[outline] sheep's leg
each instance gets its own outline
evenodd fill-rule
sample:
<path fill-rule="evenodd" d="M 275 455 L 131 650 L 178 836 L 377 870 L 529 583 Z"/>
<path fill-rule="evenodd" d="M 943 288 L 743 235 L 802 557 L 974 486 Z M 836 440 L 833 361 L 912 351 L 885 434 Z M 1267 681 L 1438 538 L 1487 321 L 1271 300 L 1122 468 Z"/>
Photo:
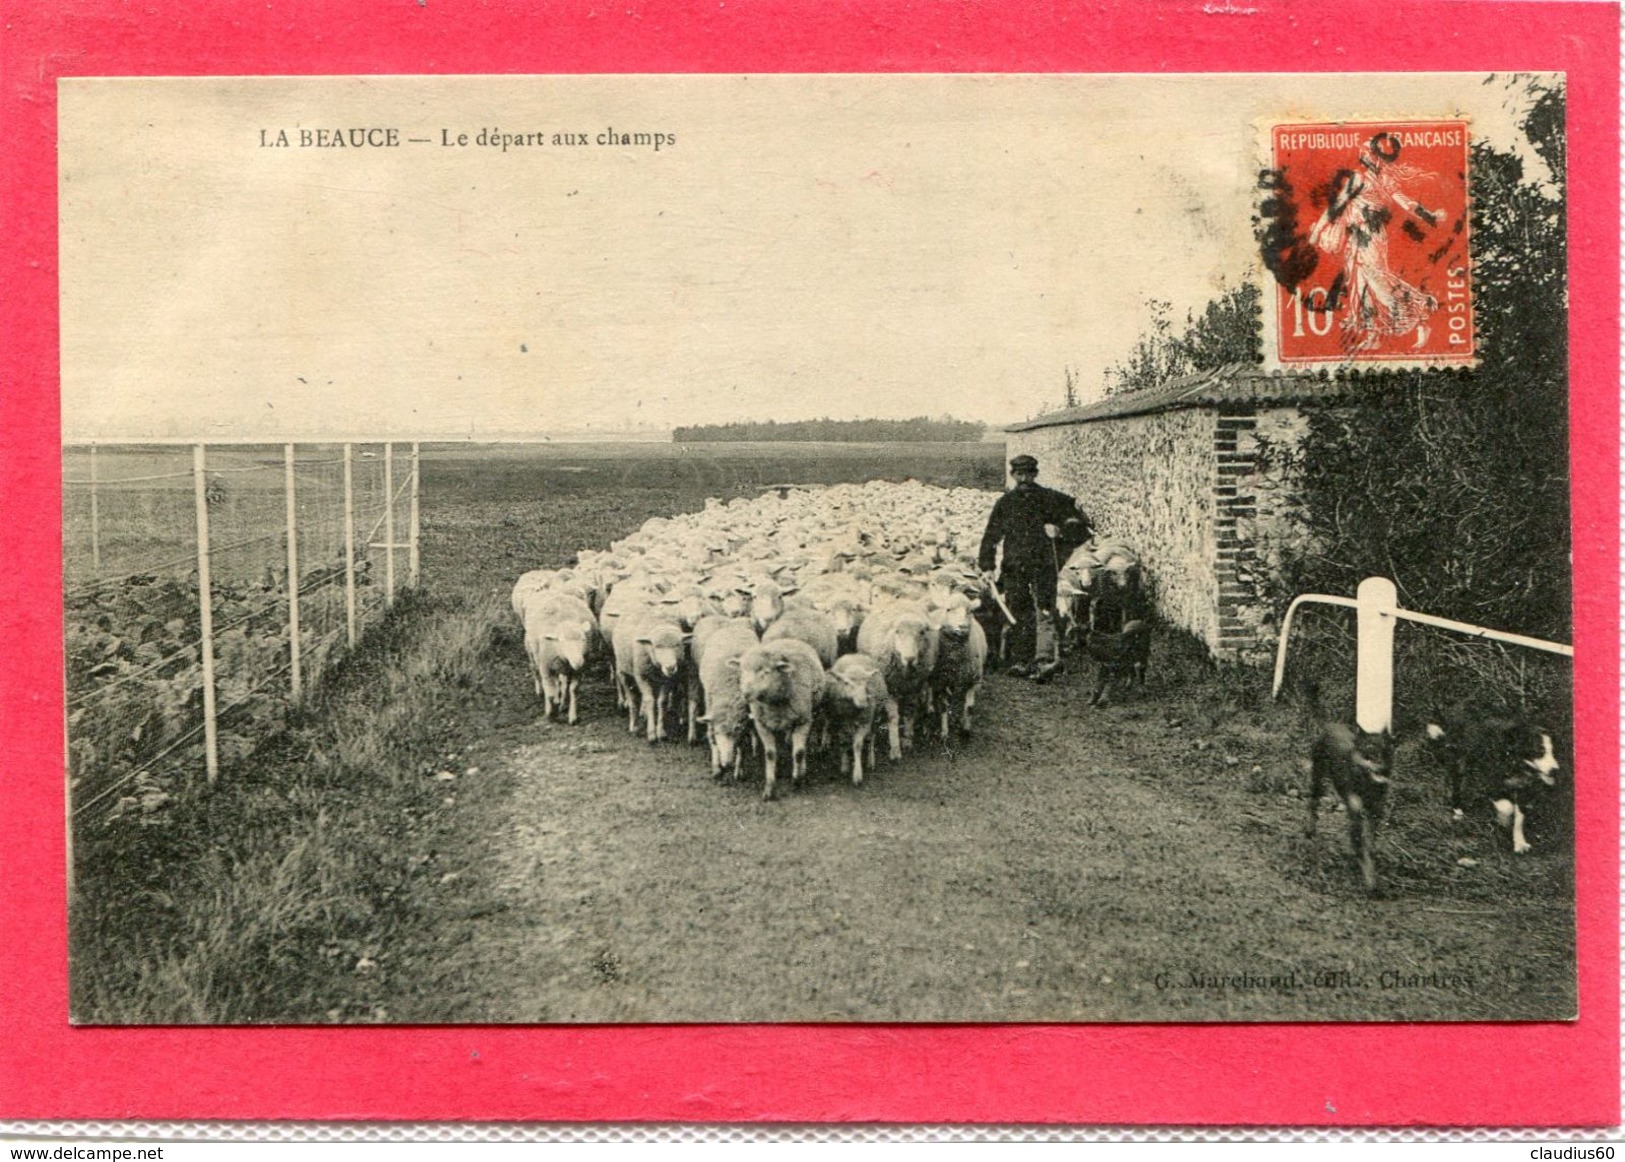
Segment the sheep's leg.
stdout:
<path fill-rule="evenodd" d="M 556 709 L 561 700 L 558 690 L 558 680 L 551 672 L 542 671 L 540 681 L 544 704 L 544 716 L 548 721 L 552 721 Z"/>
<path fill-rule="evenodd" d="M 807 748 L 812 725 L 810 720 L 797 725 L 791 732 L 792 750 L 792 784 L 799 784 L 805 776 L 807 767 Z"/>
<path fill-rule="evenodd" d="M 870 727 L 866 724 L 860 723 L 853 732 L 850 758 L 851 762 L 851 778 L 854 786 L 861 785 L 864 776 L 863 761 L 863 754 L 865 743 L 869 741 Z M 847 758 L 843 751 L 843 767 Z"/>
<path fill-rule="evenodd" d="M 775 796 L 776 782 L 777 741 L 774 732 L 766 728 L 759 721 L 755 723 L 756 735 L 760 741 L 764 754 L 765 776 L 763 795 L 763 800 L 772 800 Z"/>
<path fill-rule="evenodd" d="M 572 672 L 566 680 L 566 687 L 568 704 L 567 723 L 574 726 L 579 723 L 578 702 L 579 674 Z"/>
<path fill-rule="evenodd" d="M 964 697 L 963 710 L 960 726 L 961 735 L 969 737 L 972 733 L 972 711 L 975 705 L 979 686 L 974 684 L 966 692 Z"/>
<path fill-rule="evenodd" d="M 647 740 L 651 743 L 657 743 L 665 738 L 666 714 L 670 704 L 670 688 L 663 683 L 654 692 L 654 713 L 648 724 Z"/>
<path fill-rule="evenodd" d="M 654 740 L 655 721 L 658 708 L 656 693 L 643 675 L 639 674 L 634 677 L 639 696 L 641 715 L 645 723 L 645 733 L 650 742 Z M 638 733 L 635 724 L 631 732 Z"/>
<path fill-rule="evenodd" d="M 872 772 L 876 765 L 876 736 L 878 732 L 874 730 L 872 721 L 863 725 L 863 729 L 867 742 L 867 759 L 869 768 Z"/>
<path fill-rule="evenodd" d="M 898 702 L 895 698 L 888 698 L 886 704 L 888 720 L 888 731 L 890 748 L 889 756 L 892 761 L 900 761 L 902 757 L 900 738 L 899 721 L 900 714 Z"/>
<path fill-rule="evenodd" d="M 854 757 L 856 753 L 855 749 L 850 752 L 843 746 L 840 752 L 839 761 L 840 772 L 844 775 L 849 774 L 852 770 Z M 861 779 L 861 759 L 859 761 L 858 779 Z M 854 731 L 853 739 L 855 744 L 857 736 Z"/>
<path fill-rule="evenodd" d="M 698 693 L 690 689 L 687 700 L 687 741 L 690 746 L 695 745 L 698 740 L 697 734 L 700 710 Z"/>

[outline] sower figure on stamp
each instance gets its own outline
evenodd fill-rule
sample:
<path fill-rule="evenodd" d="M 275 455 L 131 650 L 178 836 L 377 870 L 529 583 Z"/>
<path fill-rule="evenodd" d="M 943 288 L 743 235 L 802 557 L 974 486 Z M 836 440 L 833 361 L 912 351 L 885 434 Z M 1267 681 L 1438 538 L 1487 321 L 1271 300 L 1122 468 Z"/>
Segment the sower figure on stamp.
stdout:
<path fill-rule="evenodd" d="M 1001 590 L 1015 623 L 1010 630 L 1008 659 L 1012 676 L 1042 678 L 1054 672 L 1060 663 L 1053 650 L 1055 608 L 1060 564 L 1093 534 L 1089 520 L 1070 495 L 1037 484 L 1038 461 L 1028 454 L 1011 459 L 1010 470 L 1016 484 L 994 504 L 980 548 L 978 562 L 980 572 Z M 1050 628 L 1051 651 L 1040 661 L 1037 656 L 1041 620 Z M 1002 543 L 1003 553 L 997 580 L 992 577 L 998 548 Z"/>

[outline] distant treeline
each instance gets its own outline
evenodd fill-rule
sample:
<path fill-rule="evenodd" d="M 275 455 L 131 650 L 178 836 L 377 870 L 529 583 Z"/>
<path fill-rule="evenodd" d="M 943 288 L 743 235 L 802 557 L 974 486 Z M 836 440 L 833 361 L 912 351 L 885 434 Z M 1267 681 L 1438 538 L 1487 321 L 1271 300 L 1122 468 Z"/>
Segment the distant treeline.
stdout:
<path fill-rule="evenodd" d="M 899 420 L 870 419 L 745 422 L 677 427 L 672 434 L 673 442 L 783 442 L 806 441 L 879 443 L 892 442 L 975 442 L 981 440 L 986 425 L 945 416 L 936 419 L 921 417 Z"/>

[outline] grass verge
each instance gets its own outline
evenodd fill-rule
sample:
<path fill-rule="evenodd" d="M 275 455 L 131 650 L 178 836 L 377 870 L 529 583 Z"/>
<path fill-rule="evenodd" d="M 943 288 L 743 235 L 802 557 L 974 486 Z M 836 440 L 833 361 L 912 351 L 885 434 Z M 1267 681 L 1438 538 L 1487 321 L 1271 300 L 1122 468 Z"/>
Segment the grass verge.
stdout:
<path fill-rule="evenodd" d="M 495 599 L 454 602 L 410 594 L 327 679 L 309 705 L 280 733 L 223 774 L 214 790 L 187 796 L 171 816 L 146 826 L 127 823 L 75 837 L 77 894 L 71 910 L 71 1018 L 81 1024 L 292 1023 L 383 1021 L 394 947 L 420 907 L 418 883 L 432 875 L 432 847 L 450 782 L 438 771 L 459 710 L 492 646 L 501 608 Z"/>

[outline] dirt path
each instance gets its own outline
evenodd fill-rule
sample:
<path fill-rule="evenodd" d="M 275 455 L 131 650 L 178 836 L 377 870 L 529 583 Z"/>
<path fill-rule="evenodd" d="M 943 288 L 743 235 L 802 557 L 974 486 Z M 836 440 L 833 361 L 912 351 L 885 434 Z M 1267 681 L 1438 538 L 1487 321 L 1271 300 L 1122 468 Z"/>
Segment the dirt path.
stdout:
<path fill-rule="evenodd" d="M 1327 812 L 1316 838 L 1303 838 L 1292 716 L 1279 710 L 1223 713 L 1189 693 L 1155 690 L 1123 707 L 1083 710 L 1084 679 L 1070 675 L 1048 689 L 996 676 L 986 681 L 977 737 L 947 750 L 934 742 L 854 789 L 817 760 L 806 787 L 771 804 L 759 800 L 759 781 L 719 786 L 710 779 L 704 749 L 629 737 L 606 688 L 589 689 L 580 728 L 542 723 L 530 709 L 457 757 L 479 771 L 457 781 L 446 847 L 436 855 L 447 877 L 425 976 L 390 1008 L 402 1020 L 530 1022 L 896 1021 L 1552 1018 L 1573 1010 L 1572 934 L 1564 907 L 1551 905 L 1569 870 L 1555 849 L 1516 864 L 1481 826 L 1447 826 L 1427 769 L 1418 772 L 1385 845 L 1388 897 L 1371 901 L 1356 889 L 1340 815 Z M 524 682 L 519 669 L 492 682 Z"/>

